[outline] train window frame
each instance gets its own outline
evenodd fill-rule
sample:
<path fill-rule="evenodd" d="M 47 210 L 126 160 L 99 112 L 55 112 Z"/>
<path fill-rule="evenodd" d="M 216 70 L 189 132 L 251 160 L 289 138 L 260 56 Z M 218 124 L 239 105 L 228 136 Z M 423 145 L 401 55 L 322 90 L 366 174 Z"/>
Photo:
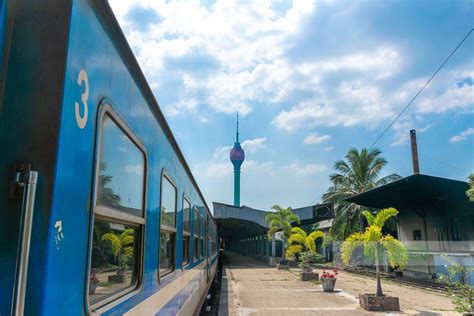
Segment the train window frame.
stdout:
<path fill-rule="evenodd" d="M 205 257 L 205 237 L 206 227 L 204 215 L 200 214 L 199 217 L 200 233 L 200 240 L 200 259 L 206 258 Z"/>
<path fill-rule="evenodd" d="M 176 271 L 177 259 L 176 255 L 177 253 L 177 222 L 178 194 L 178 189 L 176 183 L 167 172 L 163 167 L 160 180 L 160 198 L 159 215 L 158 252 L 158 266 L 157 270 L 158 276 L 158 283 L 165 277 L 172 274 Z M 175 226 L 173 227 L 163 224 L 162 200 L 163 196 L 163 179 L 167 180 L 175 190 L 175 197 L 174 224 Z M 160 250 L 161 236 L 163 231 L 174 234 L 172 261 L 173 266 L 171 270 L 166 272 L 162 274 L 160 267 L 161 262 L 160 258 L 161 254 Z"/>
<path fill-rule="evenodd" d="M 184 249 L 182 246 L 182 256 L 181 265 L 182 269 L 190 264 L 192 260 L 191 255 L 191 223 L 191 213 L 193 212 L 192 205 L 189 198 L 183 193 L 182 204 L 182 219 L 181 223 L 182 227 L 182 240 L 184 240 L 184 238 L 188 237 L 187 248 L 187 252 L 188 256 L 187 261 L 184 261 Z M 189 226 L 189 231 L 186 231 L 184 227 L 184 212 L 186 201 L 189 206 L 189 212 L 188 216 Z"/>
<path fill-rule="evenodd" d="M 200 227 L 199 220 L 199 212 L 197 208 L 193 206 L 193 261 L 195 261 L 199 260 L 200 256 L 199 255 L 199 225 Z"/>
<path fill-rule="evenodd" d="M 92 190 L 92 200 L 90 206 L 88 246 L 88 255 L 86 265 L 87 272 L 85 276 L 85 285 L 84 298 L 87 310 L 91 313 L 96 312 L 100 314 L 112 308 L 132 296 L 140 292 L 143 286 L 144 249 L 145 237 L 146 213 L 147 203 L 146 199 L 148 187 L 148 157 L 145 145 L 143 143 L 132 130 L 121 116 L 117 113 L 109 100 L 105 98 L 99 104 L 99 109 L 96 121 L 96 128 L 94 150 L 94 162 Z M 135 146 L 143 156 L 143 165 L 144 169 L 142 193 L 142 217 L 115 210 L 113 208 L 98 204 L 98 187 L 100 172 L 100 163 L 102 159 L 102 147 L 103 123 L 106 116 L 112 121 Z M 138 244 L 134 267 L 136 277 L 130 285 L 98 300 L 92 302 L 89 298 L 90 276 L 91 271 L 94 228 L 95 221 L 102 221 L 133 226 L 137 227 L 138 234 L 137 241 Z"/>

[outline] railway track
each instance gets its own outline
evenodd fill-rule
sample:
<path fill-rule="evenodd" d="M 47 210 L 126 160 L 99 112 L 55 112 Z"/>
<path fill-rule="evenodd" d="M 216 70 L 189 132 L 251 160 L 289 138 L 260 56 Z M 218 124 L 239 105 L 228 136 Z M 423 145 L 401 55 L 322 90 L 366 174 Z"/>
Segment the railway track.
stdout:
<path fill-rule="evenodd" d="M 433 281 L 419 279 L 407 277 L 396 277 L 395 275 L 386 273 L 381 273 L 381 278 L 392 281 L 398 283 L 420 288 L 432 290 L 440 292 L 447 292 L 446 284 Z M 368 270 L 350 269 L 343 269 L 346 271 L 355 274 L 373 277 L 375 278 L 375 271 Z"/>

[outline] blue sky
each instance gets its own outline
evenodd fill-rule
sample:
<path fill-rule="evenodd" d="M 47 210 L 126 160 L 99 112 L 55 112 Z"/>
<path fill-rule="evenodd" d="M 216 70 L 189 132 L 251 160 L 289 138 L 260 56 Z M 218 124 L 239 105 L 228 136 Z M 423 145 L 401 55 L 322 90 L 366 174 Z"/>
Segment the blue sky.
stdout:
<path fill-rule="evenodd" d="M 111 5 L 195 176 L 208 202 L 216 201 L 233 203 L 232 168 L 228 155 L 235 138 L 235 112 L 240 111 L 241 142 L 247 156 L 243 165 L 241 203 L 261 209 L 269 209 L 274 203 L 297 208 L 318 201 L 329 185 L 328 177 L 336 160 L 343 158 L 350 147 L 368 147 L 407 103 L 452 50 L 474 25 L 474 3 L 470 1 L 280 1 L 276 0 L 242 1 L 133 1 L 111 0 Z M 382 174 L 397 173 L 405 177 L 412 172 L 409 142 L 409 129 L 417 129 L 421 173 L 463 180 L 474 170 L 474 33 L 467 40 L 438 75 L 392 128 L 377 144 L 389 162 Z"/>

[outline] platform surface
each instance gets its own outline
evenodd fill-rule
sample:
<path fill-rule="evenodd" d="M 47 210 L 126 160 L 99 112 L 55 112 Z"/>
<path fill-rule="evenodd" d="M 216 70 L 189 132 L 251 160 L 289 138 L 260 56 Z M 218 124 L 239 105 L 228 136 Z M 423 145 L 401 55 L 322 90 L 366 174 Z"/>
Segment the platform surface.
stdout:
<path fill-rule="evenodd" d="M 339 272 L 335 293 L 324 293 L 321 285 L 310 282 L 300 282 L 298 269 L 293 269 L 289 271 L 277 270 L 256 259 L 230 252 L 224 252 L 223 257 L 224 266 L 219 313 L 224 316 L 271 315 L 289 315 L 293 316 L 306 315 L 383 315 L 384 313 L 374 313 L 365 311 L 359 307 L 358 293 L 374 293 L 376 286 L 375 278 L 356 275 L 344 272 Z M 452 311 L 453 307 L 449 299 L 441 293 L 399 284 L 389 281 L 383 281 L 382 286 L 386 295 L 399 297 L 401 310 L 398 314 L 424 315 L 460 315 Z"/>

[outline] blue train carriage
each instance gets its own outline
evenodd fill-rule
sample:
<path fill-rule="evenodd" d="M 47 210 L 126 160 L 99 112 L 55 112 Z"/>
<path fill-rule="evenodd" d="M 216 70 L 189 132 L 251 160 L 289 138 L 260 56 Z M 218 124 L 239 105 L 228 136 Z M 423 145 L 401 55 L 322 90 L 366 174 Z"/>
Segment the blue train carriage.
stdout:
<path fill-rule="evenodd" d="M 2 37 L 11 39 L 2 48 L 2 57 L 5 62 L 0 109 L 0 142 L 1 146 L 0 183 L 0 233 L 0 315 L 76 315 L 91 314 L 114 315 L 190 315 L 198 313 L 216 273 L 218 252 L 216 224 L 168 125 L 106 1 L 89 0 L 79 1 L 12 1 L 4 0 L 3 5 L 13 8 L 11 28 L 2 28 Z"/>

